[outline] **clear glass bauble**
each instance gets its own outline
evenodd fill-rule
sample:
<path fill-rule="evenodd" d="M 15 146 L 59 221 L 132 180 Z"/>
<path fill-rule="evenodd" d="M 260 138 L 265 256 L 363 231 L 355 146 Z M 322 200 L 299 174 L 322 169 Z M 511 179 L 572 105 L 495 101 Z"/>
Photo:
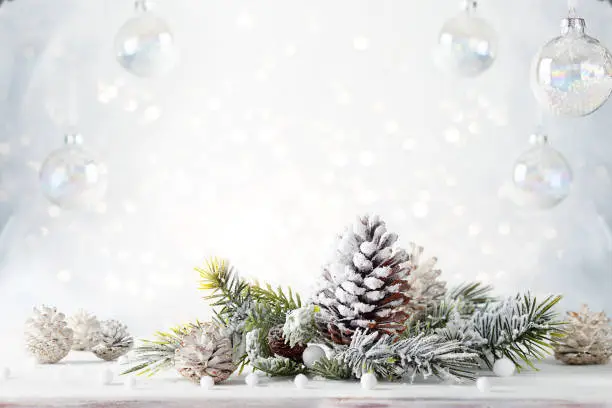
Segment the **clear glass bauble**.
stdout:
<path fill-rule="evenodd" d="M 479 75 L 491 67 L 496 57 L 498 46 L 498 38 L 496 32 L 487 21 L 475 15 L 476 1 L 465 2 L 465 12 L 447 21 L 441 29 L 438 39 L 438 45 L 435 51 L 435 63 L 444 71 L 463 77 L 473 77 Z"/>
<path fill-rule="evenodd" d="M 559 116 L 579 117 L 589 115 L 601 107 L 608 99 L 612 91 L 612 55 L 598 40 L 585 34 L 585 22 L 582 18 L 570 17 L 562 20 L 562 35 L 545 44 L 535 57 L 532 65 L 532 87 L 535 97 L 541 105 L 552 113 Z"/>
<path fill-rule="evenodd" d="M 516 187 L 516 203 L 521 206 L 538 209 L 546 209 L 554 207 L 562 202 L 569 195 L 573 178 L 571 168 L 564 156 L 549 145 L 547 136 L 540 134 L 536 134 L 531 137 L 532 148 L 521 155 L 517 160 L 514 167 L 513 181 Z"/>
<path fill-rule="evenodd" d="M 51 153 L 42 164 L 39 175 L 40 182 L 44 195 L 53 203 L 64 209 L 86 209 L 97 203 L 104 197 L 107 187 L 107 173 L 106 166 L 95 158 L 93 154 L 82 146 L 82 137 L 77 134 L 66 135 L 65 146 Z"/>
<path fill-rule="evenodd" d="M 169 72 L 174 66 L 176 62 L 176 53 L 173 35 L 166 21 L 150 11 L 147 0 L 137 0 L 136 5 L 138 15 L 127 21 L 120 29 L 115 38 L 115 51 L 118 62 L 129 72 L 140 77 L 154 77 L 161 76 Z"/>

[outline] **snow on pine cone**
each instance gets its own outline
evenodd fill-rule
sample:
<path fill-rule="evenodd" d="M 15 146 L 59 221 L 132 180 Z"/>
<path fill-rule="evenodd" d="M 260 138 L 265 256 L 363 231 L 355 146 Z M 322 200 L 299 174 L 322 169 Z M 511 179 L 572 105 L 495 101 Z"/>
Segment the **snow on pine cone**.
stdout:
<path fill-rule="evenodd" d="M 298 362 L 302 362 L 302 354 L 306 348 L 306 344 L 296 344 L 292 346 L 288 343 L 284 335 L 283 330 L 284 325 L 280 324 L 271 328 L 268 333 L 267 339 L 268 345 L 273 354 L 283 357 L 291 359 Z"/>
<path fill-rule="evenodd" d="M 318 291 L 313 298 L 313 303 L 320 308 L 314 319 L 320 331 L 333 342 L 339 344 L 349 344 L 356 329 L 367 329 L 393 335 L 400 333 L 405 329 L 405 322 L 410 316 L 406 309 L 410 299 L 405 293 L 411 288 L 407 280 L 411 270 L 408 252 L 395 246 L 398 236 L 387 231 L 385 224 L 377 215 L 360 217 L 354 227 L 346 230 L 339 238 L 334 259 L 324 268 Z"/>
<path fill-rule="evenodd" d="M 589 311 L 588 305 L 583 305 L 580 312 L 568 312 L 568 324 L 565 329 L 567 332 L 567 336 L 559 341 L 555 348 L 555 358 L 569 365 L 582 365 L 607 364 L 612 356 L 612 327 L 609 319 L 604 312 L 595 313 Z"/>
<path fill-rule="evenodd" d="M 210 376 L 216 384 L 226 380 L 235 371 L 237 367 L 233 360 L 233 349 L 231 340 L 224 330 L 212 323 L 205 323 L 202 327 L 193 329 L 191 333 L 183 338 L 182 345 L 176 350 L 175 359 L 175 369 L 183 376 L 198 384 L 203 376 Z"/>
<path fill-rule="evenodd" d="M 53 364 L 58 362 L 68 355 L 71 349 L 73 342 L 73 331 L 67 327 L 64 313 L 59 313 L 55 307 L 42 306 L 39 308 L 34 308 L 34 315 L 27 320 L 25 334 L 27 351 L 41 364 Z"/>
<path fill-rule="evenodd" d="M 68 326 L 74 331 L 74 340 L 72 350 L 81 351 L 89 350 L 98 343 L 100 336 L 100 323 L 96 317 L 83 310 L 79 310 L 76 314 L 68 319 Z"/>
<path fill-rule="evenodd" d="M 98 344 L 92 347 L 92 351 L 97 357 L 106 361 L 113 361 L 128 353 L 132 347 L 134 342 L 133 338 L 129 333 L 126 325 L 116 320 L 107 320 L 100 323 L 100 335 Z"/>

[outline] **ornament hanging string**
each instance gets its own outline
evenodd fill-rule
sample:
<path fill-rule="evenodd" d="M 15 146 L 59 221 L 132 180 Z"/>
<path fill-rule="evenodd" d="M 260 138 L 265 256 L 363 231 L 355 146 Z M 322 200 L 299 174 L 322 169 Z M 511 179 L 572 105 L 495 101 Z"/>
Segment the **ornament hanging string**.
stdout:
<path fill-rule="evenodd" d="M 575 17 L 576 15 L 576 11 L 578 0 L 568 0 L 568 6 L 569 16 L 571 17 Z"/>

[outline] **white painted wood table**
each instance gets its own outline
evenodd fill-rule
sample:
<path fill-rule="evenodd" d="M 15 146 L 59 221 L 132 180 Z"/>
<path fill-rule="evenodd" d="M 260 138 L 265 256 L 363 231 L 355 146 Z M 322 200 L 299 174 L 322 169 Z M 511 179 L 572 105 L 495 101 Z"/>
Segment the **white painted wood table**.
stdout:
<path fill-rule="evenodd" d="M 423 382 L 412 384 L 381 383 L 376 390 L 362 390 L 359 383 L 311 380 L 307 389 L 297 389 L 290 379 L 276 380 L 262 377 L 259 387 L 249 389 L 244 382 L 244 377 L 237 376 L 211 390 L 202 389 L 170 372 L 153 379 L 139 379 L 132 390 L 123 385 L 125 377 L 116 376 L 110 385 L 102 385 L 101 373 L 108 368 L 117 374 L 121 368 L 115 363 L 102 362 L 89 353 L 73 352 L 67 359 L 56 365 L 41 366 L 15 359 L 10 367 L 13 374 L 8 381 L 0 382 L 0 408 L 17 407 L 170 407 L 289 407 L 294 408 L 317 407 L 551 407 L 612 407 L 612 365 L 584 367 L 564 366 L 552 360 L 541 363 L 539 372 L 528 372 L 509 378 L 490 377 L 492 388 L 490 392 L 482 393 L 473 385 L 450 385 L 433 382 Z"/>

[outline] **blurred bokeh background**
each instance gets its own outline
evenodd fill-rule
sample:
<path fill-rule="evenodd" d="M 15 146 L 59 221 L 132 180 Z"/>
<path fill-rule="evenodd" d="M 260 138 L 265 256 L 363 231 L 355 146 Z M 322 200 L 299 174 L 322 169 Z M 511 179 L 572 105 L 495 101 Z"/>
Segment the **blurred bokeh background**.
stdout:
<path fill-rule="evenodd" d="M 20 338 L 22 325 L 33 304 L 52 304 L 69 314 L 80 308 L 125 321 L 139 336 L 189 319 L 206 318 L 210 312 L 197 290 L 197 275 L 192 269 L 210 255 L 226 256 L 247 277 L 295 287 L 306 296 L 328 255 L 331 242 L 361 212 L 378 212 L 406 246 L 412 241 L 424 246 L 428 255 L 437 256 L 449 284 L 470 280 L 490 281 L 502 295 L 529 288 L 537 293 L 564 292 L 564 310 L 588 301 L 592 308 L 612 312 L 612 133 L 612 102 L 584 120 L 544 118 L 553 145 L 567 157 L 574 170 L 575 184 L 569 199 L 550 211 L 530 211 L 516 207 L 511 200 L 513 162 L 526 148 L 538 121 L 538 110 L 529 86 L 529 62 L 540 46 L 559 32 L 559 20 L 566 15 L 566 0 L 481 0 L 480 13 L 499 31 L 500 54 L 492 69 L 476 79 L 458 80 L 439 73 L 431 59 L 441 25 L 460 10 L 456 0 L 416 1 L 394 0 L 236 0 L 226 1 L 160 0 L 157 12 L 171 23 L 180 52 L 180 64 L 165 78 L 144 80 L 129 76 L 113 58 L 113 39 L 120 26 L 134 14 L 131 0 L 16 0 L 0 7 L 0 332 Z M 79 129 L 87 146 L 105 160 L 110 171 L 107 198 L 91 212 L 66 212 L 45 201 L 38 183 L 38 170 L 44 158 L 61 144 L 69 123 L 71 81 L 75 84 Z M 595 0 L 580 0 L 578 12 L 586 18 L 590 34 L 612 47 L 612 6 Z"/>

